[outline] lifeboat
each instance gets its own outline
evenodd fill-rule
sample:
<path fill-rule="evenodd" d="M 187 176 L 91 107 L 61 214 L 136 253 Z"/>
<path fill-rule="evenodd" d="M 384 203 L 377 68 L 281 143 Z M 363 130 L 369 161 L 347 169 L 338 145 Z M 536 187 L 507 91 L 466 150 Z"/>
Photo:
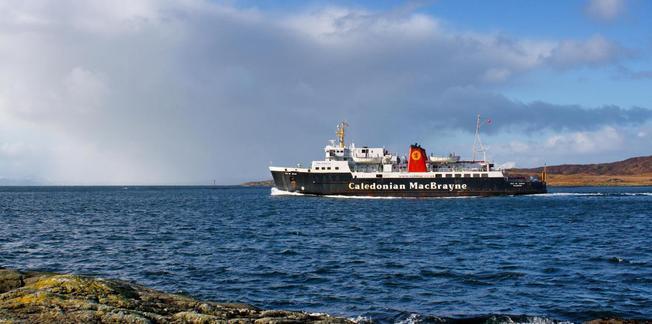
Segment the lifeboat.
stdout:
<path fill-rule="evenodd" d="M 364 164 L 379 164 L 383 161 L 383 157 L 378 157 L 361 155 L 353 154 L 352 157 L 353 161 L 357 163 Z"/>
<path fill-rule="evenodd" d="M 386 153 L 383 148 L 370 148 L 365 146 L 361 148 L 353 148 L 351 154 L 352 159 L 355 163 L 364 164 L 381 164 Z"/>
<path fill-rule="evenodd" d="M 451 154 L 448 155 L 450 156 L 435 156 L 433 155 L 429 156 L 429 161 L 432 163 L 454 163 L 459 162 L 460 158 L 460 156 Z"/>

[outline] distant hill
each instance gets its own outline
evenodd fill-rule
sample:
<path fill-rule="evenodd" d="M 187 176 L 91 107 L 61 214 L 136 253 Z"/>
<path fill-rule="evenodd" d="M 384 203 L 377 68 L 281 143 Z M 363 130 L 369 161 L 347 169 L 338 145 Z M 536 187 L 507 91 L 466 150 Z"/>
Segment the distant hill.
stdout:
<path fill-rule="evenodd" d="M 652 156 L 636 157 L 616 162 L 592 164 L 569 164 L 550 166 L 546 167 L 547 173 L 547 181 L 549 185 L 554 186 L 648 186 L 652 185 Z M 540 175 L 544 167 L 542 167 L 527 169 L 510 169 L 505 171 L 508 176 L 521 175 L 525 176 Z"/>
<path fill-rule="evenodd" d="M 639 175 L 652 173 L 652 156 L 647 156 L 643 157 L 637 157 L 631 158 L 621 161 L 608 163 L 588 164 L 566 164 L 546 167 L 547 173 L 550 174 L 571 175 L 575 174 L 598 175 Z M 540 173 L 543 168 L 539 167 L 540 168 L 524 169 L 511 169 L 508 171 L 518 173 L 522 172 L 531 173 Z"/>
<path fill-rule="evenodd" d="M 271 187 L 274 185 L 274 181 L 272 180 L 264 180 L 262 181 L 254 181 L 242 183 L 241 186 L 252 187 Z"/>

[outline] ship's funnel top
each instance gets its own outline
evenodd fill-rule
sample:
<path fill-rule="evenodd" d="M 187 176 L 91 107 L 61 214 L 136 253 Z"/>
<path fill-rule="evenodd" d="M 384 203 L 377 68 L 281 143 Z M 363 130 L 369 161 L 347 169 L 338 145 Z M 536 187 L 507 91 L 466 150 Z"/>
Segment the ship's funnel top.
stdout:
<path fill-rule="evenodd" d="M 410 146 L 408 161 L 408 172 L 426 172 L 427 170 L 426 161 L 427 157 L 425 149 L 421 148 L 419 145 L 415 144 Z"/>

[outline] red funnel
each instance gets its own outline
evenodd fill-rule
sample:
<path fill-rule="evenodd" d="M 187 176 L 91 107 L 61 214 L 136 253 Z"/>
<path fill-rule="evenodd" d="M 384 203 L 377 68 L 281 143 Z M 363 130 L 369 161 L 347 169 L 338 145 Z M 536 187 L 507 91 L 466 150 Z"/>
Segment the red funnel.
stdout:
<path fill-rule="evenodd" d="M 408 172 L 427 172 L 426 160 L 427 158 L 425 149 L 424 149 L 417 145 L 411 145 L 410 148 L 408 160 Z"/>

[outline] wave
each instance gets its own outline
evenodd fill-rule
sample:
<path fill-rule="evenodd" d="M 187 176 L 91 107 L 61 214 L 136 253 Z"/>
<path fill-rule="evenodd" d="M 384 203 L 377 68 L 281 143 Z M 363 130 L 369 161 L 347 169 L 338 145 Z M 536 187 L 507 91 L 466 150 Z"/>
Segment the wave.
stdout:
<path fill-rule="evenodd" d="M 408 315 L 401 315 L 397 318 L 391 319 L 387 322 L 391 322 L 405 324 L 428 323 L 502 323 L 508 323 L 512 324 L 517 323 L 542 324 L 573 323 L 569 321 L 559 320 L 543 316 L 529 315 L 509 315 L 501 314 L 467 317 L 443 317 L 424 315 L 411 313 Z M 359 323 L 368 323 L 364 317 L 361 320 L 353 319 L 354 322 Z"/>
<path fill-rule="evenodd" d="M 461 196 L 439 197 L 418 197 L 384 196 L 360 196 L 338 195 L 324 195 L 324 197 L 342 199 L 421 199 L 419 200 L 426 199 L 464 199 L 475 198 L 479 198 L 482 196 Z"/>
<path fill-rule="evenodd" d="M 359 196 L 337 195 L 323 195 L 323 197 L 341 199 L 460 199 L 473 198 L 477 198 L 480 196 L 462 196 L 440 197 L 410 197 L 388 196 Z M 285 191 L 272 187 L 271 190 L 271 196 L 314 196 L 316 195 L 307 194 L 296 192 L 291 192 Z"/>
<path fill-rule="evenodd" d="M 525 196 L 536 197 L 594 197 L 598 196 L 613 197 L 621 197 L 652 196 L 652 192 L 574 192 L 552 192 L 554 193 L 534 194 Z M 341 199 L 458 199 L 481 198 L 481 196 L 460 196 L 438 197 L 410 197 L 388 196 L 360 196 L 338 195 L 323 195 L 323 197 Z M 285 191 L 272 187 L 271 190 L 271 196 L 316 196 L 316 195 Z"/>
<path fill-rule="evenodd" d="M 548 197 L 569 196 L 603 196 L 606 194 L 597 192 L 590 193 L 586 193 L 566 192 L 559 192 L 555 193 L 548 193 L 532 195 L 535 196 Z"/>
<path fill-rule="evenodd" d="M 340 199 L 409 199 L 413 197 L 402 197 L 382 196 L 356 196 L 336 195 L 324 195 L 324 197 Z"/>
<path fill-rule="evenodd" d="M 577 196 L 600 196 L 613 197 L 636 196 L 652 196 L 652 192 L 583 192 L 585 193 L 579 192 L 557 192 L 553 193 L 549 193 L 532 195 L 529 196 L 550 197 Z"/>
<path fill-rule="evenodd" d="M 271 196 L 305 196 L 305 194 L 296 192 L 290 192 L 281 190 L 274 187 L 272 187 L 271 190 Z"/>

